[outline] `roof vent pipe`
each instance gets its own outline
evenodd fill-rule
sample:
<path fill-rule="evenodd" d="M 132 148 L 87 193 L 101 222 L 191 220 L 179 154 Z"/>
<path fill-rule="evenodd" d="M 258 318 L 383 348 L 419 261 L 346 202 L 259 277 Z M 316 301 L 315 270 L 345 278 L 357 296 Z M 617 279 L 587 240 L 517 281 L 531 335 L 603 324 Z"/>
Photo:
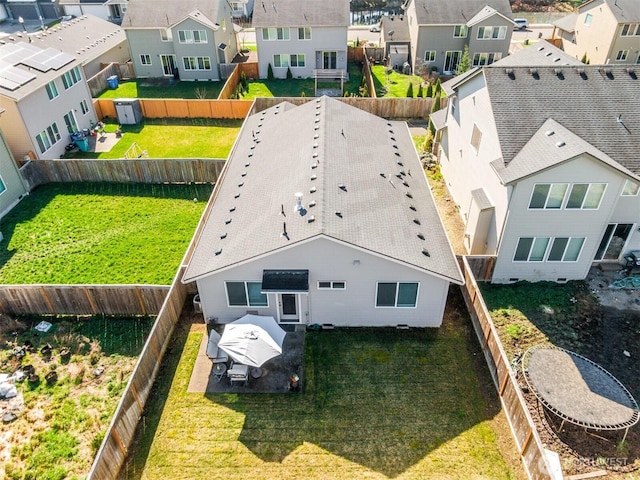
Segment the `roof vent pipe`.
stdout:
<path fill-rule="evenodd" d="M 303 195 L 301 192 L 297 192 L 296 194 L 295 192 L 296 204 L 294 210 L 296 212 L 303 210 L 302 199 L 303 199 Z"/>

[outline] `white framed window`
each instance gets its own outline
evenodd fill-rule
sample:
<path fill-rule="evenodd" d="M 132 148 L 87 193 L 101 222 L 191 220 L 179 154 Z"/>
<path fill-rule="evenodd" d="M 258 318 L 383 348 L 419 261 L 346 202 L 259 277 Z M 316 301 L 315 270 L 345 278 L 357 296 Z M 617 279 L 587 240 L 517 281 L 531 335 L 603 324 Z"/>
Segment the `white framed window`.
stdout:
<path fill-rule="evenodd" d="M 529 204 L 529 209 L 561 209 L 563 205 L 565 196 L 569 185 L 568 183 L 559 183 L 555 184 L 535 184 Z"/>
<path fill-rule="evenodd" d="M 173 41 L 173 37 L 171 29 L 167 28 L 168 29 L 160 29 L 161 41 L 166 42 L 171 42 Z"/>
<path fill-rule="evenodd" d="M 290 55 L 286 54 L 274 54 L 273 59 L 273 63 L 274 67 L 279 68 L 285 68 L 290 66 L 289 62 L 290 58 Z"/>
<path fill-rule="evenodd" d="M 149 54 L 140 54 L 140 59 L 141 65 L 143 65 L 147 66 L 152 65 L 152 63 L 151 58 Z"/>
<path fill-rule="evenodd" d="M 617 53 L 616 57 L 616 61 L 626 61 L 628 57 L 629 51 L 628 49 L 623 49 L 625 50 L 619 50 Z"/>
<path fill-rule="evenodd" d="M 268 28 L 262 28 L 262 36 L 263 40 L 269 41 L 278 40 L 290 40 L 290 32 L 288 27 L 270 27 Z"/>
<path fill-rule="evenodd" d="M 306 66 L 305 55 L 303 54 L 291 54 L 290 57 L 290 61 L 289 63 L 292 68 L 303 68 Z"/>
<path fill-rule="evenodd" d="M 207 35 L 205 30 L 179 30 L 178 33 L 179 42 L 183 44 L 188 44 L 207 43 Z"/>
<path fill-rule="evenodd" d="M 545 261 L 554 262 L 576 262 L 578 259 L 585 241 L 585 237 L 523 237 L 519 238 L 514 257 L 514 261 L 519 262 L 541 262 Z"/>
<path fill-rule="evenodd" d="M 586 26 L 590 26 L 592 22 L 593 16 L 592 14 L 587 13 L 584 20 L 584 25 Z"/>
<path fill-rule="evenodd" d="M 586 238 L 582 237 L 555 237 L 553 240 L 547 259 L 550 262 L 576 262 L 578 259 Z"/>
<path fill-rule="evenodd" d="M 419 282 L 377 282 L 376 287 L 376 308 L 416 308 L 419 288 Z"/>
<path fill-rule="evenodd" d="M 311 40 L 311 28 L 309 27 L 299 27 L 298 30 L 298 39 L 301 40 Z"/>
<path fill-rule="evenodd" d="M 582 184 L 577 184 L 572 185 L 565 207 L 567 209 L 598 209 L 602 198 L 606 189 L 606 183 Z"/>
<path fill-rule="evenodd" d="M 198 57 L 192 56 L 194 57 L 183 57 L 183 64 L 185 70 L 211 70 L 210 57 L 206 56 L 202 57 Z"/>
<path fill-rule="evenodd" d="M 225 288 L 227 299 L 228 307 L 268 307 L 268 296 L 261 292 L 262 288 L 261 282 L 240 281 L 236 282 L 228 281 L 225 284 Z"/>
<path fill-rule="evenodd" d="M 434 62 L 436 59 L 436 51 L 431 50 L 427 50 L 426 52 L 425 50 L 424 61 L 427 62 Z"/>
<path fill-rule="evenodd" d="M 49 100 L 52 100 L 59 96 L 58 90 L 54 81 L 50 81 L 45 87 Z"/>
<path fill-rule="evenodd" d="M 346 282 L 342 281 L 318 281 L 317 286 L 318 290 L 330 289 L 341 290 L 345 290 L 346 288 Z"/>
<path fill-rule="evenodd" d="M 37 143 L 41 153 L 44 153 L 60 140 L 61 140 L 61 136 L 58 129 L 56 122 L 54 122 L 44 130 L 36 136 L 36 143 Z"/>
<path fill-rule="evenodd" d="M 624 24 L 621 30 L 621 36 L 640 36 L 640 24 L 634 24 L 636 23 L 632 24 Z"/>
<path fill-rule="evenodd" d="M 474 124 L 472 132 L 471 140 L 471 144 L 474 149 L 477 153 L 479 150 L 480 145 L 482 137 L 482 133 L 476 124 Z"/>
<path fill-rule="evenodd" d="M 467 25 L 455 25 L 454 28 L 453 37 L 456 38 L 466 38 L 468 33 L 468 29 Z"/>
<path fill-rule="evenodd" d="M 507 26 L 482 26 L 478 28 L 477 39 L 482 40 L 501 40 L 506 38 Z"/>
<path fill-rule="evenodd" d="M 640 190 L 640 185 L 637 183 L 630 180 L 626 180 L 625 184 L 623 189 L 622 196 L 637 196 Z"/>
<path fill-rule="evenodd" d="M 78 127 L 74 112 L 73 111 L 69 111 L 68 113 L 63 116 L 68 133 L 71 134 L 77 131 L 78 131 Z"/>
<path fill-rule="evenodd" d="M 86 115 L 89 111 L 88 103 L 85 98 L 84 100 L 83 98 L 80 103 L 81 110 L 83 115 Z"/>
<path fill-rule="evenodd" d="M 488 52 L 486 53 L 475 53 L 473 57 L 472 64 L 475 67 L 480 66 L 489 65 L 502 58 L 502 52 Z"/>
<path fill-rule="evenodd" d="M 63 85 L 66 90 L 70 88 L 81 80 L 81 75 L 79 71 L 78 67 L 74 67 L 73 69 L 68 71 L 63 74 L 62 79 Z"/>

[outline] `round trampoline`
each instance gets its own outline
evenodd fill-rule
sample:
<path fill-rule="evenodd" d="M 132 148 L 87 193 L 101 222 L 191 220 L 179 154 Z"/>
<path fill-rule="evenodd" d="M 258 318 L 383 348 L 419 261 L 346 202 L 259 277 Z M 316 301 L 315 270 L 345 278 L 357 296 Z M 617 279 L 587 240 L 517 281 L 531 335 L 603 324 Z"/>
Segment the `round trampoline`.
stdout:
<path fill-rule="evenodd" d="M 640 416 L 637 403 L 629 391 L 610 373 L 601 366 L 582 356 L 573 352 L 556 347 L 539 345 L 531 348 L 525 352 L 522 361 L 523 374 L 531 390 L 544 407 L 563 420 L 560 430 L 565 421 L 587 428 L 598 430 L 627 430 L 638 422 Z"/>

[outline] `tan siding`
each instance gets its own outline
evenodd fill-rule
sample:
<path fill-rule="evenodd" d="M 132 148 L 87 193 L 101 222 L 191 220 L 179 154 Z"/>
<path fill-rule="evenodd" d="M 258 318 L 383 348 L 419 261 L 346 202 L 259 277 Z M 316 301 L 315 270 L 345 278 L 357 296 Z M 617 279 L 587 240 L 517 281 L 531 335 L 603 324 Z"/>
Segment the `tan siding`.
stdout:
<path fill-rule="evenodd" d="M 0 127 L 9 147 L 17 162 L 21 162 L 23 158 L 31 152 L 35 152 L 34 148 L 23 120 L 16 104 L 10 100 L 5 98 L 0 98 L 0 107 L 4 108 L 5 112 L 0 115 Z"/>

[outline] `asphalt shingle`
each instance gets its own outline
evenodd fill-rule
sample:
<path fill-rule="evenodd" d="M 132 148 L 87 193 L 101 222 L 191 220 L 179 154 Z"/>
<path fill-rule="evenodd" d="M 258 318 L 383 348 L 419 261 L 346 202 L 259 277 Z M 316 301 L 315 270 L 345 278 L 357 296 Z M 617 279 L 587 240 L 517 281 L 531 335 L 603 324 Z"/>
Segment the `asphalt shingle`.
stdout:
<path fill-rule="evenodd" d="M 252 27 L 297 27 L 309 26 L 313 27 L 332 26 L 349 27 L 349 1 L 345 0 L 256 0 L 254 5 L 252 23 Z"/>

